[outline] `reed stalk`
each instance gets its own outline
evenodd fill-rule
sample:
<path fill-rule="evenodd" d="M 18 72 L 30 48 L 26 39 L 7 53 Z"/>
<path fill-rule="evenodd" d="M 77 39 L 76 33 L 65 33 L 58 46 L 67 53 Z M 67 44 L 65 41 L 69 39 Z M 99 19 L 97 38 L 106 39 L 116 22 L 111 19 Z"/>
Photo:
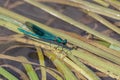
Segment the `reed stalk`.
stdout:
<path fill-rule="evenodd" d="M 89 11 L 94 12 L 98 14 L 99 14 L 110 17 L 115 19 L 120 20 L 120 12 L 119 11 L 107 8 L 104 7 L 90 2 L 83 0 L 71 0 L 69 1 L 75 2 L 81 4 L 80 6 L 81 8 Z"/>

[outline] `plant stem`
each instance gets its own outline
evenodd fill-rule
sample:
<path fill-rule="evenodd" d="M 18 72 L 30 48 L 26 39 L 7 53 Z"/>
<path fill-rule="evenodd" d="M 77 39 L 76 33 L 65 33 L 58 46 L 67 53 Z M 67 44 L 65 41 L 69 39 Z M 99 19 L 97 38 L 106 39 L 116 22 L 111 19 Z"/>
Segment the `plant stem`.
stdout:
<path fill-rule="evenodd" d="M 110 5 L 108 3 L 102 0 L 92 0 L 95 2 L 103 6 L 108 7 Z"/>
<path fill-rule="evenodd" d="M 18 78 L 17 78 L 12 74 L 6 70 L 4 68 L 0 67 L 0 75 L 3 75 L 6 79 L 11 80 L 18 80 Z"/>
<path fill-rule="evenodd" d="M 106 60 L 96 56 L 86 51 L 80 49 L 79 51 L 75 50 L 73 51 L 73 55 L 74 55 L 79 58 L 80 58 L 80 59 L 82 62 L 95 68 L 98 70 L 100 70 L 101 72 L 105 72 L 104 73 L 109 75 L 110 76 L 119 80 L 120 78 L 120 66 L 114 64 L 108 61 L 106 61 Z"/>
<path fill-rule="evenodd" d="M 119 34 L 120 34 L 120 28 L 117 27 L 105 19 L 101 16 L 95 13 L 81 9 L 82 11 L 90 16 L 103 24 L 107 27 Z M 44 2 L 49 2 L 63 4 L 68 5 L 80 8 L 79 5 L 79 4 L 72 2 L 71 2 L 64 0 L 57 1 L 51 0 L 43 0 L 45 1 L 41 0 L 37 0 L 37 1 Z M 99 0 L 95 0 L 98 1 L 99 3 Z"/>
<path fill-rule="evenodd" d="M 87 2 L 89 1 L 81 0 L 71 0 L 69 1 L 75 2 L 81 4 L 80 7 L 83 9 L 93 12 L 106 16 L 119 20 L 120 20 L 120 12 L 112 9 L 107 8 L 97 5 L 93 3 Z"/>

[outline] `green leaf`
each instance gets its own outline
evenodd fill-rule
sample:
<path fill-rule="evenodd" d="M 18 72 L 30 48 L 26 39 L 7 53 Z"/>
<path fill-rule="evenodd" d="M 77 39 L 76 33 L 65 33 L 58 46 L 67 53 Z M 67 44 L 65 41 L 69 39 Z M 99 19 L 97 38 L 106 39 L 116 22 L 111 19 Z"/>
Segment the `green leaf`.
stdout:
<path fill-rule="evenodd" d="M 4 68 L 0 67 L 0 75 L 4 76 L 6 79 L 11 80 L 20 80 L 17 78 L 12 74 L 6 70 Z"/>

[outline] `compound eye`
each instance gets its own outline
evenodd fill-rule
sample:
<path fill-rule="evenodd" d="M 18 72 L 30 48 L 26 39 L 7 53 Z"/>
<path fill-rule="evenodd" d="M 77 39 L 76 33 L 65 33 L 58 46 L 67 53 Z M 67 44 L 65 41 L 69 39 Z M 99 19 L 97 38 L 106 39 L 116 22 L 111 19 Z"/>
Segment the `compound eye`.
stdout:
<path fill-rule="evenodd" d="M 63 44 L 66 45 L 67 44 L 67 40 L 65 40 L 67 39 L 63 40 Z"/>

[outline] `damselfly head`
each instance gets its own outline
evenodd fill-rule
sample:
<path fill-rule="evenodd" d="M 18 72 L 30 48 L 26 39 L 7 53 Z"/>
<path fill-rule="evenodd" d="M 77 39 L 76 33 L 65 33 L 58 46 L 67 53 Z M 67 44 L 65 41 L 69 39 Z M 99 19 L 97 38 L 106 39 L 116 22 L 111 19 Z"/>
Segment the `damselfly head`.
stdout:
<path fill-rule="evenodd" d="M 62 43 L 64 45 L 68 44 L 67 43 L 67 39 L 64 39 Z"/>

